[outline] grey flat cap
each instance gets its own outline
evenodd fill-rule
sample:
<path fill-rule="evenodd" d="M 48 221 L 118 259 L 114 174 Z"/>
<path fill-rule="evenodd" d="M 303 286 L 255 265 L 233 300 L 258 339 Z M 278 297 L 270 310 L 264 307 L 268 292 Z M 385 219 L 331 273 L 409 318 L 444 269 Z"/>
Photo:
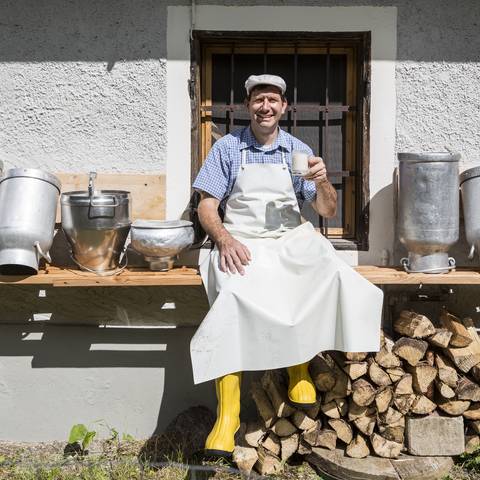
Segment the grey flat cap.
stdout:
<path fill-rule="evenodd" d="M 267 74 L 263 74 L 261 75 L 253 75 L 249 76 L 245 83 L 245 87 L 248 95 L 250 94 L 251 90 L 255 87 L 259 85 L 271 85 L 275 86 L 281 90 L 282 96 L 286 90 L 286 84 L 284 80 L 279 76 Z"/>

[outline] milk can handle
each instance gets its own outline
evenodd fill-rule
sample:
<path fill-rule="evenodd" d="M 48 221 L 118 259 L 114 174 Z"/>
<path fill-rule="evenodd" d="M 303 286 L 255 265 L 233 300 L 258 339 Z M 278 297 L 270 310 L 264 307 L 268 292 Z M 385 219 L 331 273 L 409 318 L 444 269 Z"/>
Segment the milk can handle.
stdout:
<path fill-rule="evenodd" d="M 35 241 L 37 242 L 34 242 L 34 246 L 36 249 L 39 255 L 47 261 L 47 263 L 51 263 L 52 261 L 49 252 L 44 253 L 40 245 L 39 241 Z"/>
<path fill-rule="evenodd" d="M 474 258 L 475 249 L 475 245 L 473 244 L 472 244 L 468 255 L 468 259 L 471 260 Z"/>
<path fill-rule="evenodd" d="M 90 197 L 90 206 L 93 207 L 109 207 L 114 208 L 119 206 L 119 204 L 115 196 L 107 195 L 105 196 L 103 196 L 103 198 L 107 198 L 112 200 L 113 203 L 111 204 L 95 204 L 94 201 L 94 197 Z"/>

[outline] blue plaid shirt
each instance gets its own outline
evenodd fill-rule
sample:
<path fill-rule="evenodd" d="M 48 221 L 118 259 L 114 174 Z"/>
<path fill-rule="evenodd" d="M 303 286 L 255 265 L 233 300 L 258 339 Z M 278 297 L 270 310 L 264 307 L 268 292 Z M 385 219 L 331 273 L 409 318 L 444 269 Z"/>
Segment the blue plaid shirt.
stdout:
<path fill-rule="evenodd" d="M 281 151 L 285 152 L 285 158 L 291 175 L 291 151 L 296 150 L 304 151 L 313 156 L 311 148 L 293 136 L 280 129 L 274 144 L 265 147 L 259 144 L 248 126 L 233 132 L 216 141 L 212 147 L 193 184 L 193 188 L 207 193 L 220 200 L 223 209 L 231 192 L 237 177 L 241 162 L 241 151 L 247 148 L 246 163 L 282 163 Z M 292 176 L 292 182 L 297 199 L 301 208 L 304 201 L 313 201 L 316 195 L 315 182 L 306 180 L 298 176 Z"/>

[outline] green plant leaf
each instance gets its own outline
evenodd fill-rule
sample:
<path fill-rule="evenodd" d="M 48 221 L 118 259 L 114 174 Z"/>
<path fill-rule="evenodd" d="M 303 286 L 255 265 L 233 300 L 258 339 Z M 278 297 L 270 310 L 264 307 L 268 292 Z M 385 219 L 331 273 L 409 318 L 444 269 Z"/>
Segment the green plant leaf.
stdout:
<path fill-rule="evenodd" d="M 135 438 L 131 435 L 127 433 L 123 433 L 122 436 L 122 440 L 125 441 L 135 441 Z"/>
<path fill-rule="evenodd" d="M 88 431 L 85 425 L 83 424 L 76 424 L 71 429 L 68 441 L 69 444 L 78 443 L 76 442 L 80 443 L 85 437 Z"/>
<path fill-rule="evenodd" d="M 82 449 L 85 450 L 86 450 L 93 440 L 96 435 L 96 431 L 88 431 L 86 433 L 82 443 Z"/>

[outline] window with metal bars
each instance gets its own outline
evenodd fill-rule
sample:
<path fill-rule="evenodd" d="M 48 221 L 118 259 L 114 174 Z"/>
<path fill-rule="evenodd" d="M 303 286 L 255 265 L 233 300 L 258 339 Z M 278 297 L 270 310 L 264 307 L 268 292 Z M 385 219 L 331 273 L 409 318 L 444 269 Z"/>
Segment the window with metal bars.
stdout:
<path fill-rule="evenodd" d="M 356 33 L 322 34 L 279 32 L 265 34 L 241 32 L 194 32 L 192 44 L 192 80 L 191 87 L 193 127 L 192 131 L 193 151 L 192 178 L 194 178 L 213 143 L 227 133 L 249 124 L 249 115 L 244 106 L 245 92 L 244 83 L 248 75 L 266 73 L 280 75 L 287 83 L 287 111 L 280 123 L 280 127 L 306 143 L 325 161 L 330 180 L 336 189 L 338 198 L 337 214 L 334 218 L 322 219 L 306 202 L 301 214 L 323 232 L 337 248 L 366 250 L 368 246 L 369 83 L 370 71 L 370 36 L 368 32 Z"/>

